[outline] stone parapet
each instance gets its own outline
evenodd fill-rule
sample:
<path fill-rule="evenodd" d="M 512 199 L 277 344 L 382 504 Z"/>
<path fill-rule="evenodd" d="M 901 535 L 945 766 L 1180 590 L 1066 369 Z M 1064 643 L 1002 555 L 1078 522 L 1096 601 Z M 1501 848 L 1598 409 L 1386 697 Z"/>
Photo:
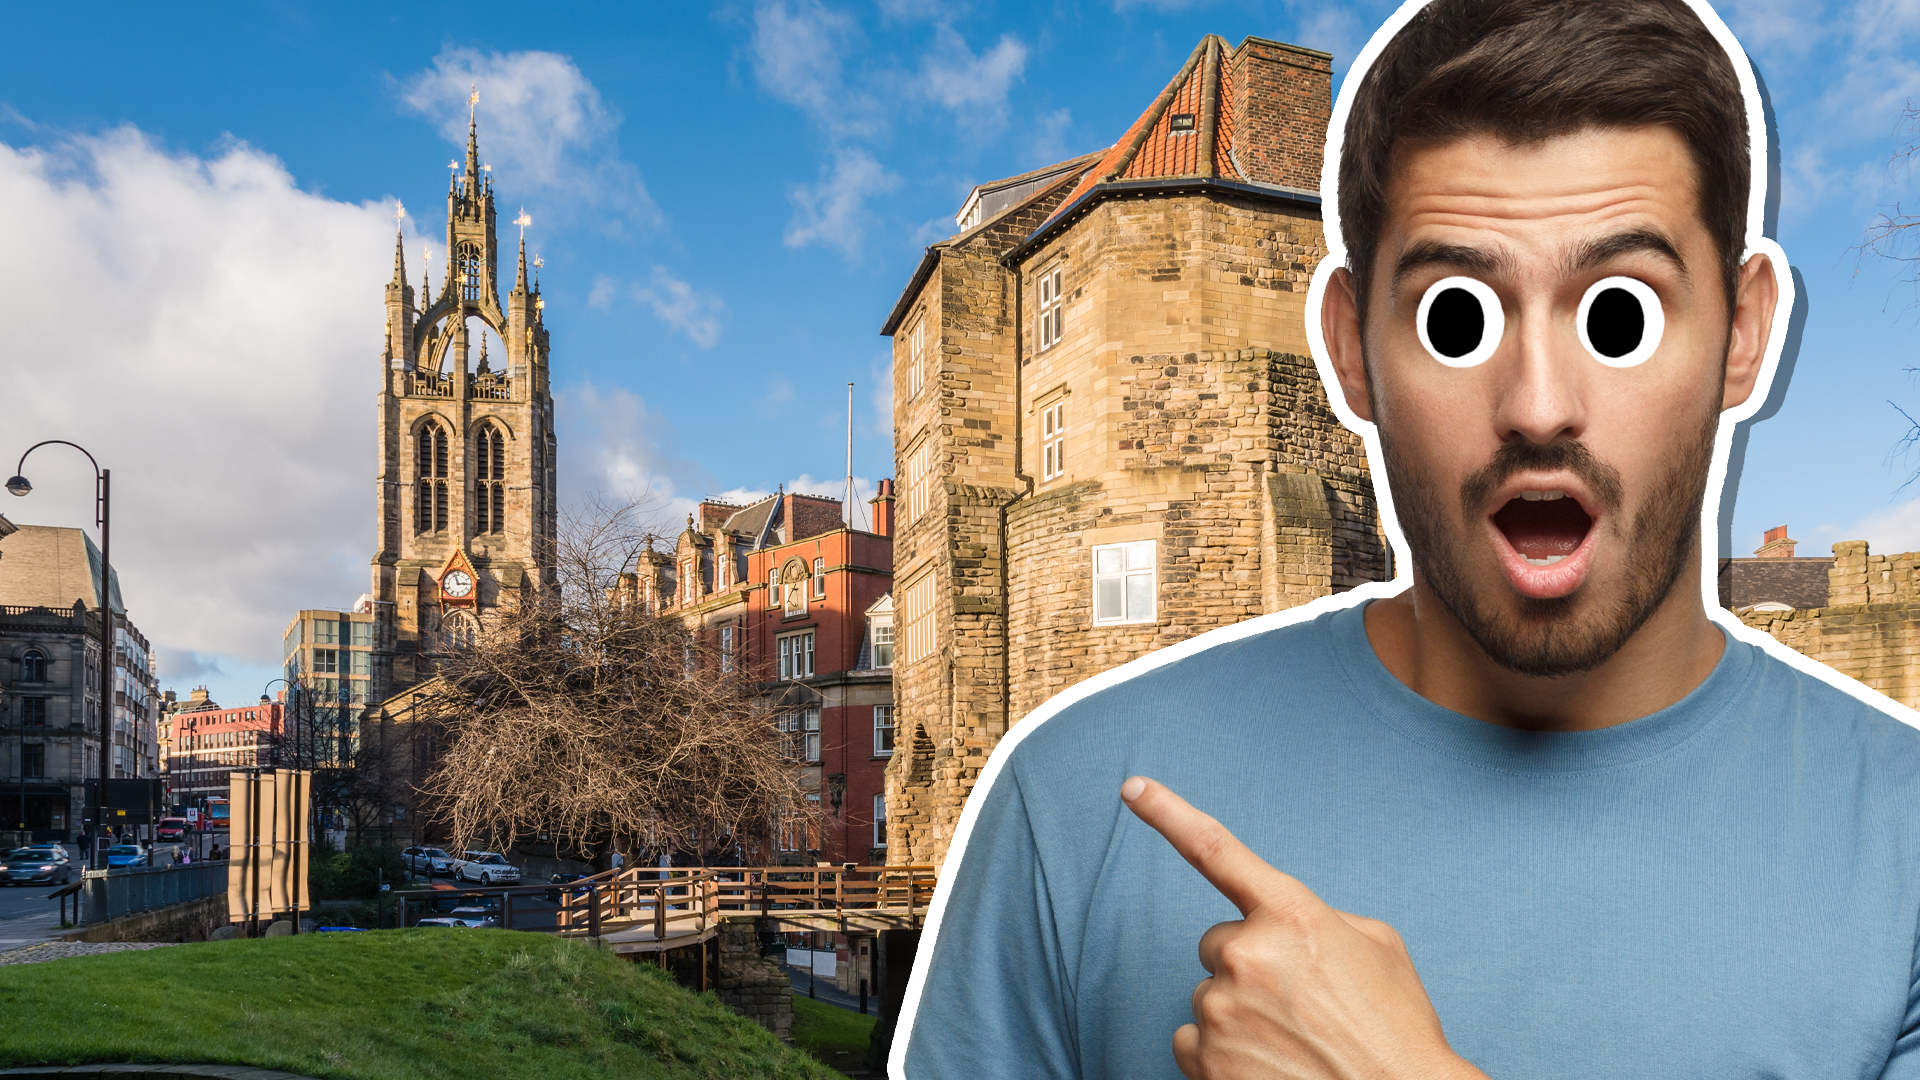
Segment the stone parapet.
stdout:
<path fill-rule="evenodd" d="M 790 1041 L 793 1017 L 791 981 L 775 962 L 761 955 L 757 916 L 725 917 L 717 935 L 719 951 L 719 979 L 717 994 L 723 1004 L 762 1025 L 783 1041 Z"/>

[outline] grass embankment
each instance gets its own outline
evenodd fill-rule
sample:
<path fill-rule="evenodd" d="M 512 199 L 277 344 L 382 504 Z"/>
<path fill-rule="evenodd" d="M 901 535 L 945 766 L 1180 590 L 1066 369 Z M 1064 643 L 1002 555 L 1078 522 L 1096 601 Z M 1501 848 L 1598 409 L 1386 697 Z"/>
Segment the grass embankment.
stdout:
<path fill-rule="evenodd" d="M 864 1063 L 876 1017 L 812 999 L 796 991 L 793 1000 L 794 1023 L 791 1034 L 795 1045 L 811 1054 L 819 1060 L 839 1070 Z"/>
<path fill-rule="evenodd" d="M 693 995 L 652 966 L 628 963 L 578 943 L 505 930 L 414 930 L 210 942 L 0 968 L 0 1065 L 13 1066 L 110 1062 L 246 1064 L 337 1080 L 605 1078 L 833 1078 L 836 1074 L 705 995 Z"/>

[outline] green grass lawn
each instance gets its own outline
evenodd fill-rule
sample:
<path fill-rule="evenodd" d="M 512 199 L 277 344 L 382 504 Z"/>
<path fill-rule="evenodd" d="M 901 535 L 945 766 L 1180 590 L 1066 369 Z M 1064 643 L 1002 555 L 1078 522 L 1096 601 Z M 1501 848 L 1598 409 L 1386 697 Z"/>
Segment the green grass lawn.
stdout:
<path fill-rule="evenodd" d="M 870 1034 L 877 1018 L 873 1015 L 863 1015 L 855 1011 L 809 998 L 797 991 L 793 998 L 794 1021 L 791 1033 L 795 1045 L 811 1054 L 817 1059 L 838 1069 L 863 1063 L 869 1046 Z"/>
<path fill-rule="evenodd" d="M 109 1062 L 246 1064 L 337 1080 L 607 1078 L 832 1078 L 833 1072 L 705 995 L 693 995 L 650 965 L 628 963 L 583 944 L 505 930 L 438 931 L 417 929 L 201 943 L 0 968 L 0 1066 Z"/>

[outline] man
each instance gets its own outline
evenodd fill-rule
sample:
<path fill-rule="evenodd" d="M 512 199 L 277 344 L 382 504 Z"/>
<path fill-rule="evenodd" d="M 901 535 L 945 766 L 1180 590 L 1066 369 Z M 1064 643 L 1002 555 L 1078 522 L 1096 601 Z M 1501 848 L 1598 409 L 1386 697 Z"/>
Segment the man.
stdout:
<path fill-rule="evenodd" d="M 1353 84 L 1338 159 L 1337 240 L 1317 285 L 1323 376 L 1359 424 L 1371 424 L 1412 573 L 1402 582 L 1205 636 L 1098 679 L 1096 690 L 1030 718 L 997 751 L 962 819 L 895 1043 L 896 1077 L 1920 1077 L 1920 731 L 1710 620 L 1703 595 L 1702 508 L 1729 410 L 1748 409 L 1778 336 L 1779 273 L 1748 217 L 1752 145 L 1737 60 L 1683 0 L 1438 0 L 1407 20 Z"/>

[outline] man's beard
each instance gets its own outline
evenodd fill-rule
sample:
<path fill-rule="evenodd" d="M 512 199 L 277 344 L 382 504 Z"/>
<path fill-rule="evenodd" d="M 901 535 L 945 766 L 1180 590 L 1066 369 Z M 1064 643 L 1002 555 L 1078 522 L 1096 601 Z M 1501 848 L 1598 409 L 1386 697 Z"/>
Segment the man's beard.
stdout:
<path fill-rule="evenodd" d="M 1459 538 L 1451 535 L 1439 488 L 1419 464 L 1398 453 L 1383 424 L 1380 433 L 1388 480 L 1416 569 L 1430 590 L 1488 656 L 1504 668 L 1527 677 L 1559 677 L 1591 670 L 1614 656 L 1665 601 L 1693 556 L 1718 417 L 1711 411 L 1694 442 L 1676 455 L 1626 529 L 1621 513 L 1621 485 L 1618 470 L 1594 457 L 1586 445 L 1573 439 L 1538 445 L 1519 440 L 1502 445 L 1491 462 L 1462 483 L 1460 511 L 1468 527 L 1485 519 L 1487 497 L 1515 473 L 1532 469 L 1571 471 L 1585 482 L 1601 505 L 1599 519 L 1625 558 L 1625 575 L 1613 596 L 1594 596 L 1586 583 L 1569 595 L 1545 600 L 1513 594 L 1518 610 L 1510 614 L 1505 603 L 1476 591 L 1465 570 Z"/>

